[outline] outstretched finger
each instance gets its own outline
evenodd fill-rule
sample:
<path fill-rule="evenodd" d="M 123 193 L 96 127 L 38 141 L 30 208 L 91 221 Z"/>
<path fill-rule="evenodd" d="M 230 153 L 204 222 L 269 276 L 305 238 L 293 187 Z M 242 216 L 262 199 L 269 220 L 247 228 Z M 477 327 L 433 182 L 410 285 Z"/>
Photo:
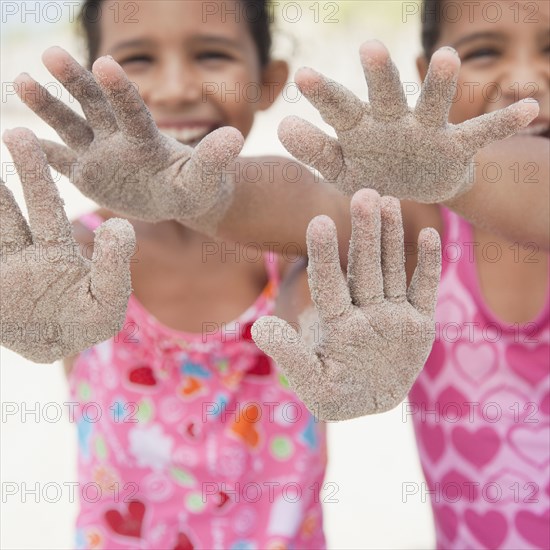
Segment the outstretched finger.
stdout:
<path fill-rule="evenodd" d="M 455 50 L 449 47 L 443 47 L 436 51 L 432 56 L 427 75 L 423 84 L 420 96 L 415 109 L 415 117 L 424 124 L 434 127 L 444 127 L 447 123 L 450 109 L 456 93 L 456 87 L 460 66 L 460 59 Z"/>
<path fill-rule="evenodd" d="M 271 357 L 281 369 L 288 380 L 292 389 L 300 395 L 304 388 L 310 387 L 319 376 L 321 369 L 320 362 L 312 350 L 304 342 L 301 336 L 289 323 L 275 316 L 262 316 L 254 323 L 251 333 L 258 348 Z"/>
<path fill-rule="evenodd" d="M 102 132 L 111 133 L 117 130 L 117 124 L 112 109 L 103 92 L 91 73 L 83 67 L 66 51 L 58 47 L 52 47 L 45 51 L 42 57 L 44 64 L 55 78 L 60 81 L 63 85 L 80 104 L 88 122 L 95 132 Z"/>
<path fill-rule="evenodd" d="M 129 138 L 138 142 L 145 142 L 158 137 L 159 133 L 158 129 L 136 86 L 129 80 L 121 67 L 110 56 L 104 56 L 95 61 L 92 69 L 105 95 L 111 103 L 112 109 L 120 130 Z"/>
<path fill-rule="evenodd" d="M 352 233 L 348 258 L 348 283 L 350 292 L 354 305 L 361 307 L 369 304 L 378 303 L 384 300 L 384 292 L 381 263 L 381 198 L 375 190 L 364 189 L 357 192 L 353 197 L 351 203 Z"/>
<path fill-rule="evenodd" d="M 393 197 L 386 196 L 381 198 L 381 248 L 382 270 L 384 282 L 384 293 L 387 300 L 393 302 L 400 303 L 406 299 L 406 277 L 404 255 L 404 233 L 399 200 Z"/>
<path fill-rule="evenodd" d="M 435 229 L 430 228 L 426 228 L 421 231 L 418 240 L 418 263 L 407 292 L 407 297 L 412 306 L 421 313 L 431 318 L 434 314 L 437 298 L 437 294 L 441 270 L 441 244 L 439 235 Z"/>
<path fill-rule="evenodd" d="M 539 107 L 538 102 L 532 99 L 526 99 L 505 108 L 467 121 L 459 125 L 457 129 L 460 139 L 473 155 L 481 148 L 493 142 L 509 137 L 525 127 L 539 115 Z"/>
<path fill-rule="evenodd" d="M 43 120 L 55 130 L 63 141 L 72 149 L 77 152 L 85 150 L 93 140 L 94 136 L 93 131 L 84 118 L 81 117 L 60 100 L 49 93 L 47 89 L 42 86 L 26 73 L 22 73 L 15 80 L 17 93 L 21 100 Z"/>
<path fill-rule="evenodd" d="M 16 249 L 24 248 L 32 243 L 32 238 L 30 230 L 26 221 L 12 193 L 7 187 L 1 178 L 0 180 L 0 254 L 8 253 Z"/>
<path fill-rule="evenodd" d="M 288 116 L 279 124 L 278 135 L 280 140 L 289 153 L 298 160 L 315 169 L 329 182 L 337 181 L 344 165 L 344 160 L 342 150 L 338 140 L 330 136 L 309 122 L 295 116 Z"/>
<path fill-rule="evenodd" d="M 346 281 L 341 269 L 338 248 L 336 226 L 328 216 L 322 215 L 314 218 L 310 223 L 307 230 L 308 268 L 308 280 L 312 299 L 316 306 L 321 320 L 328 320 L 338 317 L 350 308 L 352 302 Z"/>
<path fill-rule="evenodd" d="M 356 96 L 342 85 L 309 68 L 302 68 L 296 73 L 295 80 L 304 95 L 320 113 L 324 121 L 330 125 L 338 132 L 352 129 L 359 123 L 368 107 Z"/>
<path fill-rule="evenodd" d="M 369 100 L 372 114 L 380 118 L 401 117 L 409 111 L 398 70 L 392 60 L 386 47 L 376 39 L 363 43 L 360 49 L 360 56 L 368 86 Z"/>
<path fill-rule="evenodd" d="M 23 189 L 29 217 L 29 223 L 34 242 L 70 242 L 72 238 L 72 229 L 64 210 L 64 204 L 52 179 L 46 156 L 42 150 L 36 136 L 29 130 L 25 128 L 17 128 L 12 130 L 5 130 L 3 137 L 4 141 L 11 154 L 21 181 Z"/>

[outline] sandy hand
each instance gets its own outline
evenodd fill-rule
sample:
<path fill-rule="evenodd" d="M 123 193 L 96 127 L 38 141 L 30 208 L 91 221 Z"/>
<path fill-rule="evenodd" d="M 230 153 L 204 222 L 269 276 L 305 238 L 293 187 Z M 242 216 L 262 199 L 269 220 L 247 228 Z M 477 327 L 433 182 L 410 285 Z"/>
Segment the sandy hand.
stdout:
<path fill-rule="evenodd" d="M 379 41 L 369 41 L 361 46 L 360 55 L 368 86 L 370 103 L 365 103 L 343 86 L 306 67 L 297 72 L 296 81 L 304 95 L 319 111 L 324 120 L 334 128 L 338 139 L 332 138 L 313 125 L 297 117 L 286 117 L 279 126 L 279 137 L 289 152 L 299 160 L 316 169 L 340 190 L 349 195 L 364 187 L 373 188 L 382 194 L 427 203 L 440 203 L 468 190 L 473 184 L 473 158 L 477 151 L 490 143 L 510 136 L 529 124 L 538 115 L 538 103 L 533 100 L 525 100 L 498 111 L 455 125 L 448 123 L 448 116 L 455 93 L 460 63 L 457 53 L 452 48 L 441 48 L 434 54 L 415 110 L 408 107 L 398 72 L 385 47 Z"/>
<path fill-rule="evenodd" d="M 0 248 L 1 344 L 33 361 L 47 363 L 79 352 L 116 334 L 122 326 L 131 289 L 129 262 L 135 247 L 135 236 L 132 226 L 125 220 L 111 219 L 101 225 L 95 233 L 94 258 L 91 262 L 81 255 L 63 208 L 63 203 L 52 180 L 46 157 L 33 133 L 25 129 L 5 131 L 4 140 L 11 153 L 21 180 L 29 216 L 29 224 L 24 218 L 12 194 L 0 179 Z"/>
<path fill-rule="evenodd" d="M 47 68 L 80 103 L 86 118 L 82 118 L 24 72 L 16 80 L 18 93 L 23 102 L 55 129 L 67 147 L 48 141 L 41 141 L 51 166 L 66 176 L 87 196 L 102 206 L 126 216 L 152 222 L 174 219 L 184 223 L 207 214 L 218 217 L 225 206 L 232 189 L 231 177 L 224 174 L 223 168 L 240 153 L 244 140 L 237 130 L 228 127 L 218 129 L 206 136 L 194 149 L 160 133 L 136 88 L 127 78 L 121 67 L 111 57 L 102 57 L 94 63 L 93 74 L 86 70 L 61 48 L 52 47 L 43 54 L 43 61 Z"/>
<path fill-rule="evenodd" d="M 254 324 L 252 334 L 257 345 L 278 363 L 295 392 L 319 419 L 327 421 L 345 420 L 388 410 L 398 405 L 406 395 L 427 359 L 435 336 L 434 314 L 441 261 L 439 235 L 432 229 L 424 229 L 419 236 L 419 262 L 408 290 L 404 265 L 403 230 L 398 199 L 381 197 L 374 190 L 360 190 L 351 201 L 352 228 L 347 279 L 341 273 L 335 224 L 326 216 L 315 217 L 308 227 L 307 238 L 309 258 L 308 277 L 311 294 L 318 316 L 318 325 L 302 328 L 315 334 L 312 346 L 305 343 L 306 335 L 298 332 L 286 322 L 276 317 L 262 317 Z"/>

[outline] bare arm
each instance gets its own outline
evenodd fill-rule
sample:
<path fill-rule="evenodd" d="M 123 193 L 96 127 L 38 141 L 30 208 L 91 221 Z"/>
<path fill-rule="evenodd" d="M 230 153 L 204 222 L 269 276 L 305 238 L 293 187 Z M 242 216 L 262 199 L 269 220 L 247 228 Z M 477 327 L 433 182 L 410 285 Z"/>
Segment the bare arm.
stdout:
<path fill-rule="evenodd" d="M 333 186 L 319 179 L 302 164 L 289 158 L 267 157 L 239 158 L 236 164 L 243 177 L 237 178 L 231 202 L 219 224 L 216 231 L 217 237 L 243 243 L 253 241 L 266 250 L 272 249 L 286 256 L 307 255 L 306 244 L 306 232 L 309 222 L 317 215 L 325 214 L 333 219 L 338 229 L 340 257 L 342 266 L 346 267 L 349 243 L 351 235 L 350 198 L 340 192 Z M 246 180 L 246 174 L 259 174 L 254 177 L 254 181 Z"/>
<path fill-rule="evenodd" d="M 473 187 L 467 192 L 444 203 L 448 207 L 475 225 L 510 240 L 524 242 L 534 242 L 541 247 L 548 250 L 550 246 L 550 172 L 550 140 L 540 137 L 515 136 L 480 150 L 475 158 L 476 165 Z"/>

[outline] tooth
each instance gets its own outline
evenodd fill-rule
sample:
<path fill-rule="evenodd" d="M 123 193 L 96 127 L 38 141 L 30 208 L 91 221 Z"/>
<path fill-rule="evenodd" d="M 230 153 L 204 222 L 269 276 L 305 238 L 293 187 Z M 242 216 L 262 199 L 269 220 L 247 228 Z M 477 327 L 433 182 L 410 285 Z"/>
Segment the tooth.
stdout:
<path fill-rule="evenodd" d="M 206 136 L 210 128 L 209 126 L 198 126 L 191 128 L 165 128 L 162 130 L 164 134 L 178 140 L 180 142 L 186 144 L 191 144 L 199 141 Z"/>
<path fill-rule="evenodd" d="M 190 143 L 198 140 L 203 138 L 208 132 L 209 127 L 205 126 L 204 127 L 188 128 L 176 129 L 178 128 L 167 128 L 163 129 L 163 133 L 180 141 L 184 143 Z"/>

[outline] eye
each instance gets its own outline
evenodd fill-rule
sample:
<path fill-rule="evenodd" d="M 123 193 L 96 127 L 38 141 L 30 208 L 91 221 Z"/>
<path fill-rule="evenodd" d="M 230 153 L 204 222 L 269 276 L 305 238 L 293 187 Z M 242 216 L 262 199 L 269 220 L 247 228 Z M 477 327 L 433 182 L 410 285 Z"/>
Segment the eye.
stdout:
<path fill-rule="evenodd" d="M 118 60 L 118 63 L 122 66 L 132 65 L 152 62 L 153 58 L 149 55 L 143 54 L 132 55 Z"/>
<path fill-rule="evenodd" d="M 231 60 L 234 58 L 225 52 L 212 50 L 213 51 L 207 51 L 201 52 L 197 54 L 197 59 L 202 60 Z"/>
<path fill-rule="evenodd" d="M 496 57 L 501 53 L 494 48 L 486 47 L 481 47 L 466 53 L 462 58 L 462 62 L 466 61 L 471 60 Z"/>

